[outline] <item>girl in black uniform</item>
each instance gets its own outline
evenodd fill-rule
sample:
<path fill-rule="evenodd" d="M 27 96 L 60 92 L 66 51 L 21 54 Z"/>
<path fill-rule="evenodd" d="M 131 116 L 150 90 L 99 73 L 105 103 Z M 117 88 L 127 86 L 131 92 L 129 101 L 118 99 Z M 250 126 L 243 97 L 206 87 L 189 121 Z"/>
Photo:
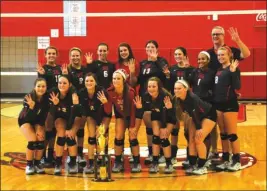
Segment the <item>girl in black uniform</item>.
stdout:
<path fill-rule="evenodd" d="M 83 65 L 82 67 L 82 60 L 81 55 L 82 57 L 82 52 L 79 48 L 75 47 L 74 47 L 70 49 L 69 54 L 70 59 L 70 63 L 68 66 L 68 74 L 70 78 L 70 80 L 72 84 L 76 89 L 78 91 L 85 87 L 84 84 L 84 77 L 86 73 L 86 69 Z M 83 152 L 84 134 L 84 128 L 86 120 L 85 116 L 84 118 L 83 116 L 81 122 L 78 132 L 77 130 L 77 137 L 78 153 L 77 160 L 79 167 L 79 170 L 83 171 L 82 170 L 80 167 L 85 167 L 86 163 L 86 161 L 83 156 Z"/>
<path fill-rule="evenodd" d="M 112 113 L 112 105 L 114 110 L 115 116 L 115 139 L 114 143 L 115 147 L 115 162 L 113 167 L 111 171 L 115 173 L 122 172 L 124 169 L 123 164 L 121 160 L 124 142 L 125 133 L 125 129 L 128 128 L 129 130 L 129 137 L 131 149 L 133 156 L 133 163 L 131 167 L 131 172 L 140 172 L 141 170 L 139 148 L 139 144 L 137 139 L 138 131 L 140 127 L 142 119 L 142 113 L 136 111 L 135 105 L 133 102 L 135 97 L 135 93 L 134 89 L 129 86 L 126 82 L 126 76 L 124 72 L 120 69 L 119 69 L 114 72 L 113 77 L 113 86 L 107 89 L 108 95 L 108 103 L 103 106 L 107 108 L 108 113 Z"/>
<path fill-rule="evenodd" d="M 38 75 L 38 77 L 41 77 L 45 79 L 47 83 L 47 89 L 48 91 L 55 87 L 57 87 L 58 83 L 58 79 L 61 74 L 62 76 L 62 72 L 67 75 L 67 69 L 65 64 L 61 68 L 56 62 L 56 60 L 58 56 L 58 51 L 56 47 L 50 46 L 45 49 L 45 57 L 47 62 L 42 67 L 40 63 L 37 69 Z M 55 130 L 53 124 L 53 120 L 54 120 L 50 114 L 48 114 L 47 117 L 45 124 L 45 129 L 46 133 L 45 140 L 45 146 L 44 155 L 42 161 L 43 164 L 47 166 L 51 166 L 55 160 L 53 156 L 54 151 L 55 137 Z M 48 147 L 47 158 L 46 155 L 46 150 L 47 144 L 49 148 Z"/>
<path fill-rule="evenodd" d="M 225 46 L 218 49 L 218 59 L 222 66 L 218 70 L 215 77 L 214 98 L 214 104 L 216 108 L 218 117 L 218 123 L 220 130 L 222 143 L 223 153 L 223 157 L 222 155 L 223 162 L 221 165 L 217 165 L 217 169 L 225 170 L 236 171 L 241 169 L 240 156 L 240 147 L 238 138 L 237 133 L 237 125 L 239 105 L 238 104 L 236 90 L 239 90 L 241 88 L 240 75 L 240 71 L 238 68 L 238 60 L 232 60 L 232 52 L 230 48 Z M 230 163 L 229 145 L 229 141 L 230 141 L 233 154 L 232 160 Z"/>
<path fill-rule="evenodd" d="M 107 98 L 108 96 L 105 89 L 97 84 L 97 80 L 96 75 L 92 73 L 88 73 L 85 77 L 85 88 L 81 89 L 79 92 L 79 97 L 80 103 L 82 106 L 83 116 L 87 121 L 87 126 L 89 135 L 88 140 L 88 160 L 89 158 L 88 165 L 82 170 L 87 174 L 94 173 L 94 151 L 97 142 L 96 137 L 97 128 L 102 124 L 104 125 L 107 130 L 109 119 L 104 109 L 104 106 L 107 102 Z"/>
<path fill-rule="evenodd" d="M 188 113 L 189 116 L 192 117 L 192 122 L 189 127 L 189 161 L 192 168 L 187 169 L 187 173 L 190 173 L 198 175 L 205 174 L 207 173 L 207 169 L 205 166 L 207 156 L 207 152 L 206 147 L 204 143 L 204 140 L 211 131 L 215 125 L 217 117 L 215 108 L 210 104 L 201 100 L 198 96 L 190 91 L 187 82 L 183 80 L 179 80 L 175 83 L 174 90 L 176 99 L 175 101 L 180 104 L 184 112 Z M 197 155 L 198 157 L 198 163 L 197 160 Z M 197 162 L 197 167 L 196 165 Z"/>
<path fill-rule="evenodd" d="M 171 161 L 171 149 L 169 140 L 169 136 L 173 128 L 176 123 L 175 110 L 172 103 L 172 98 L 171 94 L 166 91 L 163 87 L 160 79 L 156 77 L 153 77 L 148 80 L 147 91 L 142 97 L 142 103 L 144 111 L 151 111 L 151 124 L 153 131 L 153 161 L 148 172 L 153 173 L 157 173 L 159 169 L 158 164 L 159 163 L 160 145 L 163 149 L 164 157 L 165 157 L 166 165 L 164 172 L 167 173 L 173 173 L 173 167 Z"/>
<path fill-rule="evenodd" d="M 202 100 L 212 104 L 213 95 L 212 94 L 214 83 L 215 72 L 209 68 L 210 57 L 209 53 L 205 51 L 201 51 L 198 55 L 198 68 L 194 69 L 188 79 L 189 83 L 192 88 L 192 92 L 201 98 Z M 214 127 L 210 135 L 205 142 L 205 143 L 209 152 L 210 145 L 212 145 L 212 150 L 213 148 L 212 155 L 213 157 L 217 155 L 217 140 L 218 136 L 217 127 Z"/>
<path fill-rule="evenodd" d="M 115 70 L 115 65 L 107 60 L 107 58 L 109 50 L 108 45 L 105 43 L 100 43 L 97 50 L 98 58 L 97 60 L 93 60 L 92 58 L 92 54 L 88 53 L 85 54 L 86 61 L 87 65 L 87 68 L 86 73 L 91 72 L 97 75 L 99 83 L 99 85 L 104 87 L 106 89 L 111 86 L 112 82 L 112 77 L 113 73 Z"/>
<path fill-rule="evenodd" d="M 28 142 L 26 154 L 27 165 L 25 170 L 27 175 L 30 175 L 36 173 L 40 174 L 45 172 L 42 165 L 40 165 L 40 160 L 43 154 L 45 135 L 45 129 L 44 127 L 45 121 L 49 108 L 48 96 L 46 92 L 47 88 L 47 84 L 44 78 L 37 78 L 34 83 L 34 90 L 29 94 L 25 96 L 23 104 L 23 108 L 19 115 L 18 122 L 21 131 L 26 138 Z"/>
<path fill-rule="evenodd" d="M 75 138 L 76 136 L 76 132 L 78 131 L 81 119 L 81 111 L 79 103 L 79 99 L 76 92 L 75 88 L 71 84 L 68 75 L 63 75 L 59 77 L 58 88 L 52 88 L 50 95 L 50 100 L 52 103 L 50 110 L 51 115 L 55 118 L 55 127 L 57 131 L 56 159 L 56 163 L 55 167 L 54 174 L 57 175 L 61 174 L 62 166 L 62 159 L 64 148 L 65 143 L 67 143 L 69 153 L 70 157 L 70 162 L 68 163 L 69 167 L 69 173 L 77 173 L 78 169 L 76 161 L 77 153 L 77 146 Z"/>
<path fill-rule="evenodd" d="M 190 65 L 188 56 L 187 51 L 184 47 L 177 47 L 174 52 L 174 56 L 176 63 L 170 67 L 170 70 L 167 70 L 167 77 L 165 85 L 165 86 L 174 96 L 174 85 L 177 80 L 184 80 L 188 81 L 188 79 L 191 73 L 194 68 Z M 187 114 L 181 112 L 181 109 L 179 105 L 176 105 L 177 124 L 176 125 L 173 129 L 171 133 L 171 137 L 172 159 L 172 163 L 175 164 L 177 163 L 176 157 L 178 149 L 177 145 L 178 143 L 178 135 L 180 127 L 180 121 L 183 120 L 184 122 L 184 130 L 185 134 L 184 134 L 187 141 L 188 141 L 188 125 L 190 122 L 190 120 Z M 182 163 L 185 168 L 189 165 L 189 161 L 187 159 L 186 161 Z M 187 146 L 187 150 L 188 152 L 188 148 Z"/>
<path fill-rule="evenodd" d="M 158 56 L 158 43 L 154 40 L 149 40 L 146 44 L 145 48 L 146 48 L 147 59 L 140 62 L 139 67 L 140 69 L 137 83 L 140 85 L 139 94 L 141 97 L 145 94 L 147 87 L 147 82 L 150 77 L 158 77 L 164 85 L 166 77 L 165 70 L 167 67 L 168 69 L 168 63 L 166 59 L 162 57 Z M 145 164 L 147 164 L 151 163 L 153 159 L 152 154 L 152 137 L 153 133 L 151 125 L 151 112 L 149 111 L 145 111 L 144 114 L 143 118 L 146 128 L 147 137 L 147 141 L 149 153 L 148 157 L 145 160 Z"/>

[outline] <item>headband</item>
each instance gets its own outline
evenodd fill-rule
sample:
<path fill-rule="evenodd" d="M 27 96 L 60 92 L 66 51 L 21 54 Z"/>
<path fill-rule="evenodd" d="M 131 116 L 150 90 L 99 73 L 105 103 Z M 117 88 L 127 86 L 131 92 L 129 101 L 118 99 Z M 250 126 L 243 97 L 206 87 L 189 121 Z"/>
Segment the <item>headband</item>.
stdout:
<path fill-rule="evenodd" d="M 179 80 L 177 81 L 176 82 L 176 83 L 180 83 L 186 87 L 188 89 L 189 88 L 187 82 L 183 80 Z"/>
<path fill-rule="evenodd" d="M 113 76 L 116 72 L 117 73 L 121 74 L 124 80 L 126 80 L 126 74 L 120 69 L 116 70 L 113 74 Z"/>
<path fill-rule="evenodd" d="M 209 53 L 205 51 L 202 51 L 198 54 L 205 54 L 210 60 L 210 54 Z"/>

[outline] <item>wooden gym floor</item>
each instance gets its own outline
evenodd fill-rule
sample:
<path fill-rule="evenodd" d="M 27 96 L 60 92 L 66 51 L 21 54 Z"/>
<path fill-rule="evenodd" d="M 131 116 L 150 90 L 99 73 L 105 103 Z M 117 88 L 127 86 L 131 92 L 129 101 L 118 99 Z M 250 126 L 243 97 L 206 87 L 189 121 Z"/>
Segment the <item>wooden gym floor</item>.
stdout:
<path fill-rule="evenodd" d="M 114 181 L 106 183 L 91 181 L 93 175 L 78 174 L 70 176 L 66 173 L 61 176 L 54 176 L 52 168 L 46 169 L 46 175 L 39 175 L 25 176 L 25 155 L 26 141 L 19 129 L 17 122 L 17 117 L 22 105 L 19 103 L 9 103 L 1 102 L 1 190 L 266 190 L 266 105 L 246 105 L 246 121 L 238 124 L 238 133 L 242 154 L 242 164 L 244 168 L 240 171 L 236 172 L 211 172 L 202 176 L 187 176 L 181 167 L 181 163 L 184 159 L 186 141 L 183 136 L 183 128 L 181 128 L 179 135 L 179 141 L 178 164 L 177 169 L 172 175 L 166 175 L 161 172 L 154 175 L 150 175 L 146 166 L 142 164 L 143 169 L 142 173 L 134 174 L 129 173 L 129 169 L 128 160 L 126 163 L 126 173 L 112 174 Z M 143 146 L 143 151 L 146 152 L 145 145 L 146 145 L 145 130 L 143 125 L 139 132 L 139 138 L 140 146 Z M 114 124 L 112 123 L 110 129 L 110 139 L 109 146 L 113 149 Z M 218 145 L 221 150 L 220 139 Z M 85 141 L 85 149 L 87 144 Z"/>

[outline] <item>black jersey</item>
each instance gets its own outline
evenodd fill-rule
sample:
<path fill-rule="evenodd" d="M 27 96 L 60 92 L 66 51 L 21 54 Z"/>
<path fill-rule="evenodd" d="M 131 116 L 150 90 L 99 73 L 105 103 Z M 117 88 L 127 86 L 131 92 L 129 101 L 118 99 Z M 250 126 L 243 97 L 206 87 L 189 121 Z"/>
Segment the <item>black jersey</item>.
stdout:
<path fill-rule="evenodd" d="M 189 83 L 192 88 L 192 92 L 201 98 L 202 100 L 210 102 L 212 101 L 212 93 L 214 85 L 214 81 L 215 73 L 214 71 L 208 68 L 206 69 L 197 68 L 193 70 L 189 78 L 188 79 Z"/>
<path fill-rule="evenodd" d="M 210 54 L 210 62 L 208 67 L 216 72 L 221 66 L 221 64 L 218 60 L 217 53 L 214 48 L 214 47 L 206 51 Z M 231 50 L 233 54 L 233 59 L 241 60 L 244 59 L 240 57 L 241 52 L 240 49 L 233 47 L 229 47 Z M 225 46 L 227 45 L 222 45 Z"/>
<path fill-rule="evenodd" d="M 58 65 L 54 66 L 48 65 L 47 64 L 43 66 L 44 70 L 45 70 L 45 74 L 42 74 L 44 75 L 38 73 L 38 77 L 41 77 L 45 79 L 47 83 L 47 89 L 49 90 L 54 87 L 57 87 L 58 83 L 59 76 L 62 75 L 61 67 Z"/>
<path fill-rule="evenodd" d="M 209 112 L 212 107 L 212 105 L 202 100 L 196 95 L 190 91 L 188 89 L 187 94 L 185 100 L 180 100 L 179 98 L 180 104 L 180 105 L 183 111 L 189 114 L 190 118 L 191 116 L 196 127 L 196 129 L 201 129 L 201 121 Z"/>
<path fill-rule="evenodd" d="M 99 81 L 99 85 L 104 87 L 106 89 L 111 86 L 112 82 L 112 76 L 115 70 L 115 65 L 110 62 L 108 62 L 106 63 L 99 60 L 94 60 L 91 64 L 87 64 L 87 66 L 86 73 L 91 72 L 97 75 L 98 81 Z"/>
<path fill-rule="evenodd" d="M 194 69 L 194 67 L 190 66 L 186 68 L 184 67 L 180 67 L 176 64 L 172 66 L 171 66 L 169 70 L 170 70 L 170 78 L 168 79 L 166 79 L 166 86 L 165 86 L 174 96 L 174 85 L 177 80 L 183 80 L 188 81 L 188 79 L 191 74 L 191 73 Z"/>
<path fill-rule="evenodd" d="M 161 122 L 162 123 L 162 127 L 165 128 L 166 127 L 166 123 L 170 123 L 175 124 L 176 122 L 176 110 L 174 106 L 174 102 L 173 101 L 172 96 L 163 91 L 160 91 L 158 97 L 154 100 L 152 100 L 152 98 L 148 92 L 146 92 L 142 98 L 142 103 L 144 111 L 151 111 L 151 120 L 157 120 Z M 164 102 L 164 98 L 167 96 L 169 96 L 173 105 L 173 108 L 168 109 L 166 108 Z"/>
<path fill-rule="evenodd" d="M 68 68 L 68 74 L 70 78 L 70 80 L 72 84 L 76 89 L 77 91 L 85 87 L 84 77 L 85 77 L 86 72 L 86 68 L 83 66 L 82 65 L 80 69 L 77 69 L 70 65 Z"/>
<path fill-rule="evenodd" d="M 77 92 L 76 91 L 75 87 L 71 86 L 67 94 L 64 98 L 60 98 L 60 92 L 58 88 L 54 88 L 49 92 L 54 92 L 56 96 L 58 93 L 59 102 L 56 106 L 52 103 L 51 102 L 50 113 L 56 118 L 54 119 L 60 118 L 64 119 L 67 121 L 67 125 L 66 129 L 71 129 L 72 125 L 74 121 L 75 117 L 81 117 L 81 108 L 77 106 L 80 106 L 80 104 L 76 105 L 73 104 L 72 95 Z M 74 107 L 75 106 L 77 107 Z"/>
<path fill-rule="evenodd" d="M 107 99 L 108 99 L 108 95 L 106 91 L 103 87 L 97 86 L 96 85 L 95 91 L 93 97 L 90 98 L 88 92 L 86 88 L 81 89 L 78 94 L 79 96 L 79 101 L 82 107 L 83 113 L 83 115 L 92 117 L 96 121 L 97 125 L 100 125 L 104 116 L 105 112 L 104 107 L 102 103 L 97 97 L 98 92 L 102 92 L 103 91 Z"/>
<path fill-rule="evenodd" d="M 240 75 L 240 71 L 237 67 L 235 72 L 231 72 L 230 70 L 230 66 L 229 66 L 225 68 L 219 68 L 215 76 L 215 84 L 213 94 L 214 92 L 214 102 L 225 102 L 231 100 L 237 100 L 237 95 L 235 91 L 235 90 L 239 90 L 241 87 Z"/>
<path fill-rule="evenodd" d="M 49 102 L 48 95 L 49 94 L 45 93 L 40 101 L 41 102 L 35 101 L 34 109 L 30 109 L 28 104 L 26 103 L 26 99 L 24 99 L 23 104 L 23 108 L 20 113 L 18 119 L 19 126 L 23 125 L 25 123 L 29 123 L 33 125 L 38 124 L 42 126 L 44 126 L 48 111 L 49 111 Z M 35 95 L 33 94 L 35 93 L 30 93 L 32 99 L 34 100 Z"/>
<path fill-rule="evenodd" d="M 139 65 L 140 69 L 138 79 L 138 84 L 140 84 L 139 94 L 142 95 L 146 92 L 147 84 L 149 78 L 154 77 L 158 77 L 162 82 L 164 84 L 166 78 L 164 72 L 163 74 L 163 69 L 164 67 L 168 67 L 168 63 L 166 59 L 161 57 L 158 57 L 156 61 L 152 61 L 144 60 L 139 63 L 140 67 Z"/>

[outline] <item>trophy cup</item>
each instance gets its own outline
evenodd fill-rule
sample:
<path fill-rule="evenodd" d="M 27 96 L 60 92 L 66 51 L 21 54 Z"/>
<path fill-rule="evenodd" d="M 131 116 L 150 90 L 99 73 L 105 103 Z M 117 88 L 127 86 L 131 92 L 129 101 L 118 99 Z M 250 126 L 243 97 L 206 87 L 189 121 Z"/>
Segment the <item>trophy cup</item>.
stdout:
<path fill-rule="evenodd" d="M 111 159 L 110 155 L 106 154 L 105 153 L 106 139 L 104 135 L 105 135 L 105 129 L 104 125 L 101 124 L 99 127 L 99 134 L 100 136 L 98 137 L 99 153 L 97 153 L 94 157 L 94 177 L 93 181 L 98 182 L 108 182 L 113 181 L 111 178 Z M 100 157 L 100 166 L 97 165 L 97 161 Z M 99 171 L 98 169 L 99 167 Z"/>

